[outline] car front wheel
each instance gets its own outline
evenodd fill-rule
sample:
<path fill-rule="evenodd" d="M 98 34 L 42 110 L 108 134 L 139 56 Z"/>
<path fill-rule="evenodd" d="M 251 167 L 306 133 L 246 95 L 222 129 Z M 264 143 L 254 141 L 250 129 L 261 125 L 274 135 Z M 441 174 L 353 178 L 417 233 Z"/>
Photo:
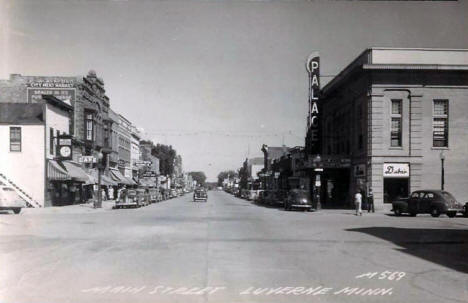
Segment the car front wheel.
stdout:
<path fill-rule="evenodd" d="M 14 208 L 13 210 L 14 214 L 19 214 L 21 212 L 21 208 Z"/>
<path fill-rule="evenodd" d="M 401 216 L 401 212 L 400 208 L 396 207 L 394 210 L 395 217 L 396 216 Z"/>
<path fill-rule="evenodd" d="M 449 218 L 452 218 L 456 216 L 456 212 L 448 212 L 447 215 Z"/>
<path fill-rule="evenodd" d="M 434 207 L 435 208 L 432 208 L 431 212 L 431 216 L 434 217 L 438 217 L 440 216 L 440 212 L 438 208 Z"/>

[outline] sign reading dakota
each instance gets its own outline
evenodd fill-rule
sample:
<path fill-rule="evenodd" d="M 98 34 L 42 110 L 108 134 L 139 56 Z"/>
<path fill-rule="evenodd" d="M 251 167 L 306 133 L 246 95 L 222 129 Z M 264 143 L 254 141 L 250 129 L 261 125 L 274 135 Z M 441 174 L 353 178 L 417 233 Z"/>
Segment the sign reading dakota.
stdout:
<path fill-rule="evenodd" d="M 384 163 L 383 168 L 383 176 L 386 177 L 409 177 L 410 175 L 409 167 L 409 163 Z"/>

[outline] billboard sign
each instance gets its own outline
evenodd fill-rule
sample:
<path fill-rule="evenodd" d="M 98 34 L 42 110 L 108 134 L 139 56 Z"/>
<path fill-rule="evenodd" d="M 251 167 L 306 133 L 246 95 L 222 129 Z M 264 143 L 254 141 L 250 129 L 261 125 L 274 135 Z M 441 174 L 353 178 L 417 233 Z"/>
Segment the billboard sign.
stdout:
<path fill-rule="evenodd" d="M 76 92 L 75 86 L 74 79 L 65 78 L 49 77 L 39 77 L 27 83 L 27 103 L 34 103 L 41 99 L 43 95 L 52 95 L 58 99 L 63 101 L 72 106 L 75 100 Z"/>

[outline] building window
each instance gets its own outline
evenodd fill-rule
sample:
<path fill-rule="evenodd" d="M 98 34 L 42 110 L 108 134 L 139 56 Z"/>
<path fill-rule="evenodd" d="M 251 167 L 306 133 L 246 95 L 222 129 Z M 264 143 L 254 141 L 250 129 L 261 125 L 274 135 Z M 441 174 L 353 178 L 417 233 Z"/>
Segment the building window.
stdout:
<path fill-rule="evenodd" d="M 93 115 L 91 114 L 86 114 L 85 119 L 86 136 L 86 140 L 91 141 L 93 141 L 94 138 L 93 133 Z"/>
<path fill-rule="evenodd" d="M 52 155 L 54 154 L 54 129 L 50 127 L 49 130 L 49 154 Z"/>
<path fill-rule="evenodd" d="M 434 100 L 433 103 L 433 147 L 448 147 L 448 100 Z"/>
<path fill-rule="evenodd" d="M 391 135 L 390 133 L 391 139 L 390 146 L 393 147 L 401 147 L 402 145 L 402 101 L 403 100 L 400 99 L 396 100 L 391 100 Z"/>
<path fill-rule="evenodd" d="M 21 152 L 21 127 L 10 127 L 10 151 L 15 152 Z"/>

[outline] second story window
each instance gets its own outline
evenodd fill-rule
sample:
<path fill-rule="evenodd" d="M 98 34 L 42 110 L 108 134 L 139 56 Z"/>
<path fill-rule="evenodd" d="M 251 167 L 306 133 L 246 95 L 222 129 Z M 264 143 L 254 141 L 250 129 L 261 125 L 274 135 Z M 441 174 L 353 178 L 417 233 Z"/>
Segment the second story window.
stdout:
<path fill-rule="evenodd" d="M 433 103 L 433 147 L 448 147 L 448 113 L 449 115 L 448 108 L 448 100 L 434 100 Z"/>
<path fill-rule="evenodd" d="M 390 146 L 393 147 L 401 147 L 402 145 L 402 100 L 397 99 L 399 100 L 391 100 L 391 142 Z"/>
<path fill-rule="evenodd" d="M 21 127 L 10 127 L 10 151 L 15 152 L 21 152 Z"/>
<path fill-rule="evenodd" d="M 94 135 L 93 137 L 94 131 L 94 126 L 93 119 L 93 115 L 89 113 L 88 112 L 85 116 L 85 139 L 89 141 L 93 141 L 94 139 Z"/>

